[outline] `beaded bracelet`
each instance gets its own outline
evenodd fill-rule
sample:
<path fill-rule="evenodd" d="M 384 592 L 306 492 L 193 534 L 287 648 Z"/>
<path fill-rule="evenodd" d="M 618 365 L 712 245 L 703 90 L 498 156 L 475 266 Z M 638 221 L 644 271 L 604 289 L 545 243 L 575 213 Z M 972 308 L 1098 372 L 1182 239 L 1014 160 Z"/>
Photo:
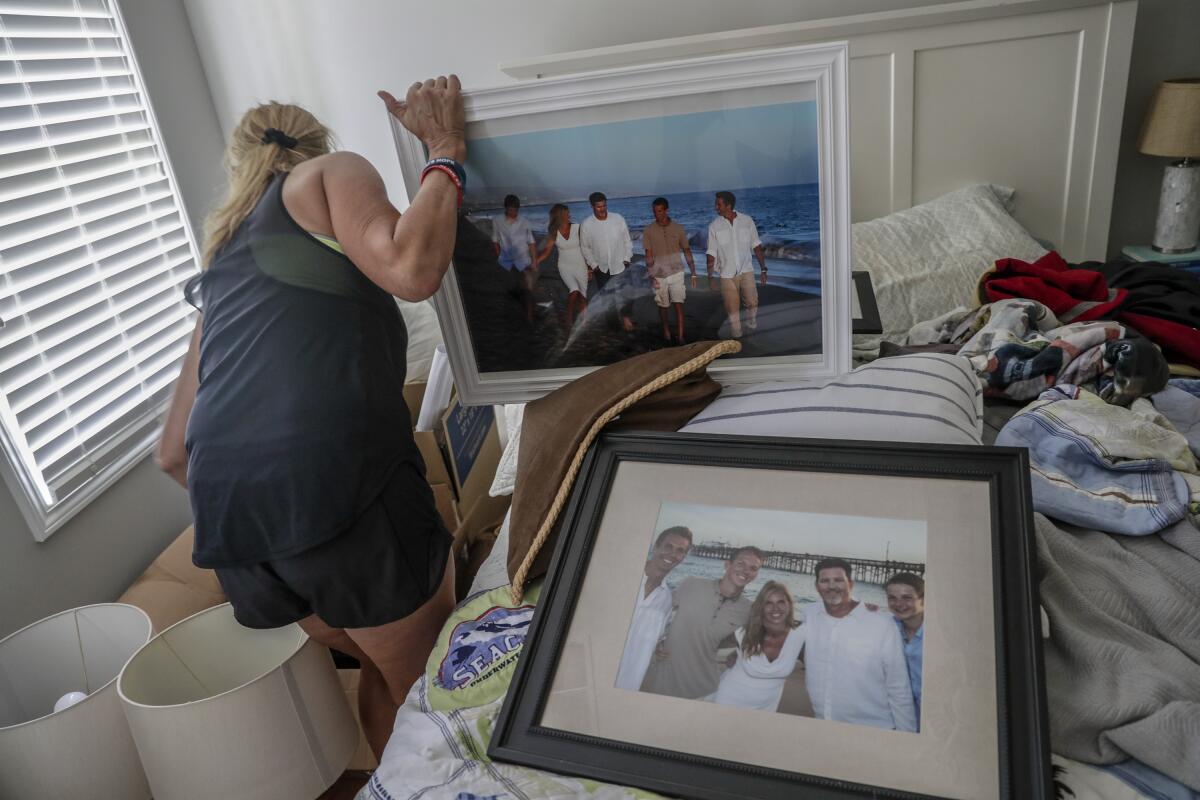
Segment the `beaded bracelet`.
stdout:
<path fill-rule="evenodd" d="M 464 196 L 463 186 L 454 170 L 448 166 L 443 164 L 436 164 L 430 163 L 423 170 L 420 177 L 420 183 L 422 184 L 428 174 L 435 171 L 440 172 L 446 175 L 452 180 L 456 187 L 457 191 L 457 207 L 461 208 L 463 204 Z"/>

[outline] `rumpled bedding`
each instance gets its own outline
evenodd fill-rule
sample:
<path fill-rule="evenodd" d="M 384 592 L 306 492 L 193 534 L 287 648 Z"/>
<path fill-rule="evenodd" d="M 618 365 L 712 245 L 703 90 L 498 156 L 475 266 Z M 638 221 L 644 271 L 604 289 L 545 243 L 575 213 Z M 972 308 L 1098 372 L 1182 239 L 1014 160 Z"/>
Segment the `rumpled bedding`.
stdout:
<path fill-rule="evenodd" d="M 1019 401 L 1036 397 L 1047 387 L 1062 383 L 1078 384 L 1093 380 L 1108 368 L 1104 355 L 1104 344 L 1124 337 L 1125 331 L 1119 324 L 1111 322 L 1076 323 L 1061 325 L 1045 306 L 1030 300 L 1005 300 L 988 305 L 985 324 L 959 349 L 959 354 L 967 357 L 986 382 L 985 394 Z"/>
<path fill-rule="evenodd" d="M 981 279 L 979 300 L 989 302 L 1012 298 L 1032 299 L 1043 303 L 1060 319 L 1067 323 L 1111 318 L 1133 327 L 1162 347 L 1169 359 L 1195 367 L 1200 366 L 1200 330 L 1195 325 L 1200 316 L 1200 277 L 1162 264 L 1118 262 L 1103 264 L 1091 262 L 1072 267 L 1055 252 L 1049 252 L 1032 263 L 1013 258 L 1000 259 Z"/>
<path fill-rule="evenodd" d="M 1095 394 L 1064 383 L 1049 390 L 1010 419 L 996 438 L 996 445 L 1028 448 L 1034 509 L 1069 523 L 1127 535 L 1149 535 L 1190 516 L 1194 491 L 1200 488 L 1197 464 L 1187 439 L 1146 399 L 1137 399 L 1129 409 L 1109 404 Z"/>
<path fill-rule="evenodd" d="M 1035 513 L 1038 554 L 1041 570 L 1040 599 L 1050 618 L 1051 637 L 1043 643 L 1052 747 L 1058 754 L 1089 763 L 1112 763 L 1133 757 L 1193 789 L 1200 790 L 1200 612 L 1200 531 L 1184 520 L 1156 535 L 1143 537 L 1115 536 L 1058 523 Z"/>
<path fill-rule="evenodd" d="M 1106 357 L 1106 345 L 1127 335 L 1124 327 L 1113 321 L 1062 323 L 1048 307 L 1036 301 L 1024 299 L 1006 299 L 973 309 L 961 308 L 914 327 L 908 337 L 908 345 L 922 347 L 959 344 L 957 354 L 968 358 L 985 384 L 985 396 L 1016 401 L 1032 400 L 1047 388 L 1061 383 L 1080 384 L 1093 382 L 1114 366 Z"/>

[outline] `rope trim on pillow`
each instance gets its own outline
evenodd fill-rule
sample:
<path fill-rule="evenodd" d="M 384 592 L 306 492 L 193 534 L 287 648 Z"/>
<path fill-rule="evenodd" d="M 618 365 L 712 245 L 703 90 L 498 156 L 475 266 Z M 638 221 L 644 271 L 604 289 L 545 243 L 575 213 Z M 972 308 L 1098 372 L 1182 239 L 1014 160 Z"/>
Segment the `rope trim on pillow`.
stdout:
<path fill-rule="evenodd" d="M 514 603 L 521 602 L 528 573 L 569 497 L 575 480 L 588 450 L 602 428 L 629 407 L 654 392 L 707 365 L 720 356 L 739 352 L 742 344 L 736 340 L 725 340 L 717 343 L 700 355 L 661 375 L 619 401 L 603 413 L 592 425 L 576 450 L 553 502 L 521 564 L 511 582 L 510 590 Z"/>

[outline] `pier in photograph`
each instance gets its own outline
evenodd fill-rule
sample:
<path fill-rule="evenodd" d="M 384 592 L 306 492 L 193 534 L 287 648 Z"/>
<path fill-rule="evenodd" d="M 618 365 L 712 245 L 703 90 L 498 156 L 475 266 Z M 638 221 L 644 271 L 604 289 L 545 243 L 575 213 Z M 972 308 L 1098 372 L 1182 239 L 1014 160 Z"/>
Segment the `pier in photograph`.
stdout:
<path fill-rule="evenodd" d="M 926 564 L 885 559 L 842 558 L 852 567 L 853 580 L 881 584 L 898 572 L 910 572 L 923 577 Z M 822 560 L 831 557 L 827 555 L 767 550 L 763 550 L 765 558 L 763 567 L 794 573 L 815 574 L 815 565 Z M 728 560 L 739 547 L 719 542 L 694 544 L 689 553 L 690 556 Z"/>

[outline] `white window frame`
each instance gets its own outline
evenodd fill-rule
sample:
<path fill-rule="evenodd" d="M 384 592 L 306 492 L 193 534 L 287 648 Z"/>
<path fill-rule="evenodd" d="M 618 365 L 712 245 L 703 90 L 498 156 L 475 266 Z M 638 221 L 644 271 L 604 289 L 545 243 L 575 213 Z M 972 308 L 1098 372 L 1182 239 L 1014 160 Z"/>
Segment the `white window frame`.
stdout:
<path fill-rule="evenodd" d="M 123 452 L 61 498 L 51 498 L 26 466 L 32 456 L 22 457 L 24 434 L 14 437 L 13 430 L 19 429 L 6 397 L 0 395 L 0 472 L 35 540 L 44 541 L 150 454 L 154 449 L 161 427 L 160 421 L 170 401 L 170 393 L 166 397 L 138 417 L 135 429 L 94 449 L 88 455 L 93 457 L 121 448 Z M 186 206 L 167 152 L 159 124 L 124 20 L 116 0 L 99 0 L 111 15 L 129 68 L 134 89 L 141 100 L 149 126 L 149 132 L 180 219 L 193 268 L 201 262 Z M 193 322 L 198 312 L 192 312 L 186 319 Z M 176 371 L 182 362 L 181 356 L 175 363 Z"/>

